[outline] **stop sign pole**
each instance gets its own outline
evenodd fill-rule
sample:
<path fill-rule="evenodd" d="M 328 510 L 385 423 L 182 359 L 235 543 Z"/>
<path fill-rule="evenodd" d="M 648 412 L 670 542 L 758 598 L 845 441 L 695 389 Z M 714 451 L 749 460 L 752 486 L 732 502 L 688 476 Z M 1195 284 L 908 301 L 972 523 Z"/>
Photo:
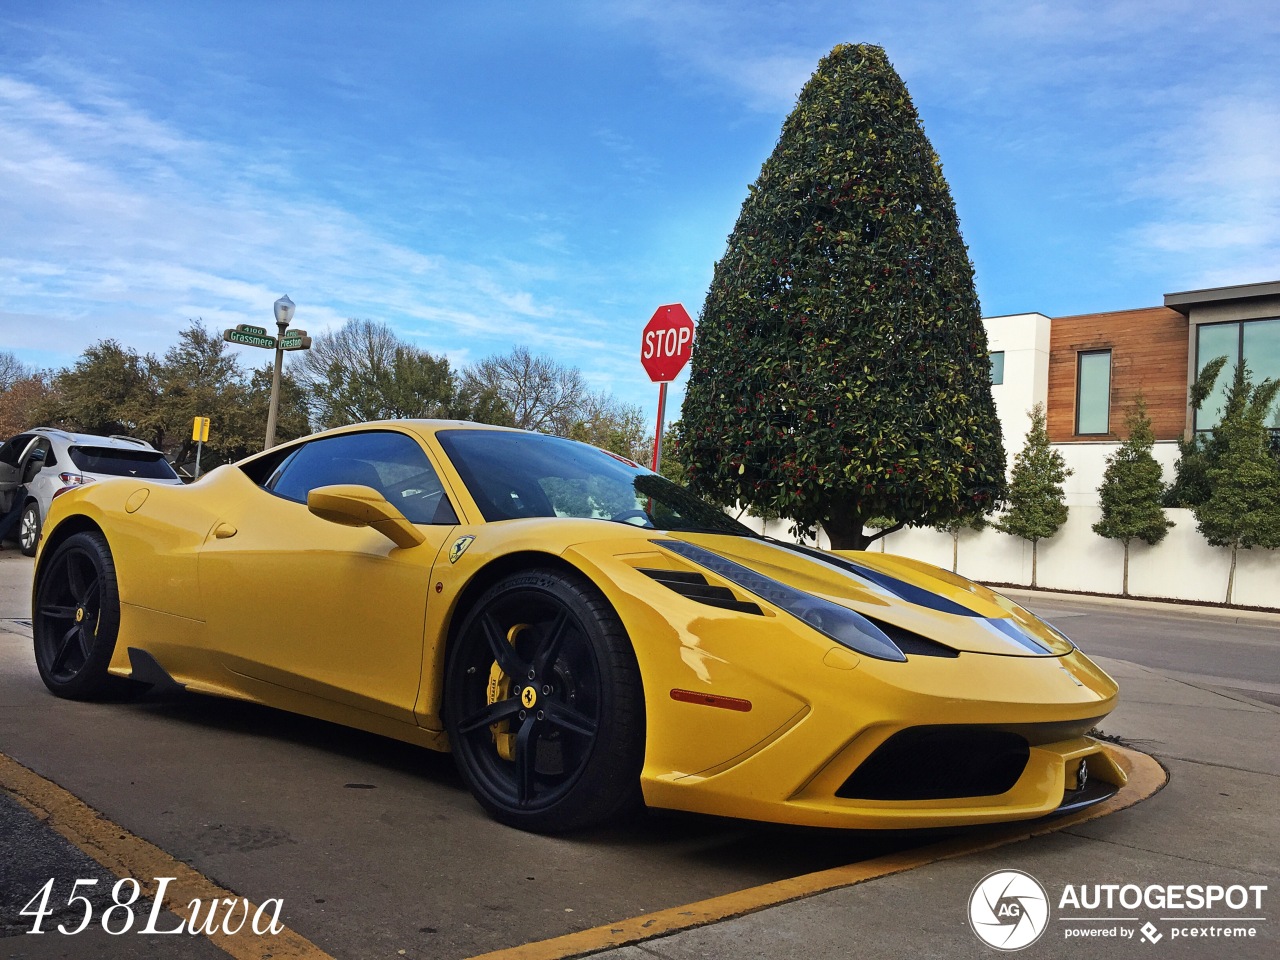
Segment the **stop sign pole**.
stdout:
<path fill-rule="evenodd" d="M 694 324 L 684 307 L 677 303 L 659 307 L 646 325 L 642 334 L 641 363 L 652 381 L 660 384 L 657 422 L 655 434 L 652 468 L 656 473 L 660 468 L 667 386 L 679 373 L 691 357 L 694 335 Z"/>

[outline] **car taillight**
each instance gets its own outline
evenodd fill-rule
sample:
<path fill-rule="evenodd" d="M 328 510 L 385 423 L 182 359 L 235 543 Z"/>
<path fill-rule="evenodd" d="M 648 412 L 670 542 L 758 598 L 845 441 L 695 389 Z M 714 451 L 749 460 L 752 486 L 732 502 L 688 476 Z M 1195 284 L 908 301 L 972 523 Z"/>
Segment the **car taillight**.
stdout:
<path fill-rule="evenodd" d="M 59 473 L 59 478 L 64 485 L 55 491 L 52 498 L 56 499 L 61 494 L 77 486 L 92 482 L 94 478 L 67 472 Z"/>

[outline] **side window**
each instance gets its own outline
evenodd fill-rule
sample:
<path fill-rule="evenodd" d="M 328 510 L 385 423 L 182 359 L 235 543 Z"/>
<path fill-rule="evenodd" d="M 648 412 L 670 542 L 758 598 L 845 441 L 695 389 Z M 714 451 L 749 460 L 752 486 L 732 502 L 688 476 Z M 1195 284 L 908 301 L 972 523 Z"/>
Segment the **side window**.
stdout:
<path fill-rule="evenodd" d="M 418 443 L 406 435 L 389 431 L 371 431 L 324 438 L 305 444 L 281 463 L 264 486 L 279 496 L 305 504 L 311 489 L 336 484 L 358 484 L 376 489 L 411 522 L 426 524 L 455 524 L 457 519 L 435 471 Z"/>
<path fill-rule="evenodd" d="M 989 354 L 990 363 L 991 385 L 1002 385 L 1004 381 L 1005 355 L 1004 351 L 994 351 Z"/>
<path fill-rule="evenodd" d="M 30 484 L 43 467 L 54 462 L 49 441 L 42 438 L 36 442 L 31 450 L 27 455 L 23 469 L 21 483 Z"/>
<path fill-rule="evenodd" d="M 19 464 L 19 459 L 32 439 L 32 434 L 21 434 L 10 439 L 0 446 L 0 464 L 6 465 L 17 468 Z"/>
<path fill-rule="evenodd" d="M 1076 418 L 1076 435 L 1104 435 L 1109 433 L 1109 421 L 1111 378 L 1111 349 L 1106 350 L 1082 351 L 1078 353 Z"/>

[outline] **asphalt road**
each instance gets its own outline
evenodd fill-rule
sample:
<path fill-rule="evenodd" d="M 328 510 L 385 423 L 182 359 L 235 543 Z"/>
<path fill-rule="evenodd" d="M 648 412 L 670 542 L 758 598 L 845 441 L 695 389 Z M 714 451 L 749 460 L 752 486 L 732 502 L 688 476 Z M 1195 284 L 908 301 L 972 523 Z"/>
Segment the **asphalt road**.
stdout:
<path fill-rule="evenodd" d="M 1062 630 L 1088 654 L 1126 661 L 1157 669 L 1178 678 L 1244 694 L 1257 700 L 1280 705 L 1280 616 L 1234 616 L 1226 611 L 1207 613 L 1201 609 L 1172 604 L 1139 606 L 1061 597 L 1041 598 L 1019 591 L 1014 599 Z"/>
<path fill-rule="evenodd" d="M 49 696 L 34 669 L 26 620 L 31 562 L 7 550 L 0 557 L 0 751 L 62 786 L 116 822 L 254 901 L 283 897 L 287 925 L 337 956 L 418 956 L 446 960 L 538 940 L 792 876 L 877 856 L 922 840 L 779 828 L 690 815 L 656 813 L 626 827 L 563 838 L 530 836 L 488 820 L 466 790 L 449 757 L 367 734 L 245 703 L 186 694 L 117 703 L 76 703 Z M 11 914 L 37 891 L 28 889 L 41 864 L 29 865 L 20 872 L 0 875 L 0 909 Z M 54 861 L 49 871 L 68 881 L 58 892 L 64 898 L 82 863 Z M 26 834 L 5 829 L 3 846 L 19 846 Z M 0 807 L 0 830 L 6 817 L 22 819 L 20 811 Z"/>
<path fill-rule="evenodd" d="M 376 737 L 252 705 L 191 695 L 149 696 L 129 703 L 72 703 L 47 694 L 31 660 L 27 603 L 31 562 L 7 550 L 0 557 L 0 751 L 62 786 L 116 822 L 230 889 L 252 899 L 283 898 L 285 923 L 335 956 L 458 958 L 529 942 L 853 861 L 922 842 L 920 837 L 884 837 L 769 827 L 694 816 L 654 814 L 623 828 L 564 838 L 537 837 L 489 821 L 467 794 L 449 758 Z M 1061 627 L 1088 652 L 1166 669 L 1280 702 L 1280 620 L 1237 623 L 1174 612 L 1149 612 L 1055 599 L 1025 601 Z M 96 876 L 76 851 L 54 841 L 40 848 L 21 809 L 0 803 L 0 896 L 5 916 L 29 899 L 40 876 L 56 876 L 69 889 L 72 878 Z M 83 956 L 88 940 L 23 937 L 0 940 L 0 955 Z"/>

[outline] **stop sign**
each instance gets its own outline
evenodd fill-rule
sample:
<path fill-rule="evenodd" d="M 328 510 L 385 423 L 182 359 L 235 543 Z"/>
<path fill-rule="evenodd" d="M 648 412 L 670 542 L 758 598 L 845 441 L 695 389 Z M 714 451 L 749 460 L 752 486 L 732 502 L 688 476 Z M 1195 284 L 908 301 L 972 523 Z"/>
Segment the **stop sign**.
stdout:
<path fill-rule="evenodd" d="M 677 303 L 659 307 L 644 328 L 642 339 L 641 361 L 652 382 L 665 383 L 673 380 L 691 357 L 694 334 L 694 323 L 682 305 Z"/>

